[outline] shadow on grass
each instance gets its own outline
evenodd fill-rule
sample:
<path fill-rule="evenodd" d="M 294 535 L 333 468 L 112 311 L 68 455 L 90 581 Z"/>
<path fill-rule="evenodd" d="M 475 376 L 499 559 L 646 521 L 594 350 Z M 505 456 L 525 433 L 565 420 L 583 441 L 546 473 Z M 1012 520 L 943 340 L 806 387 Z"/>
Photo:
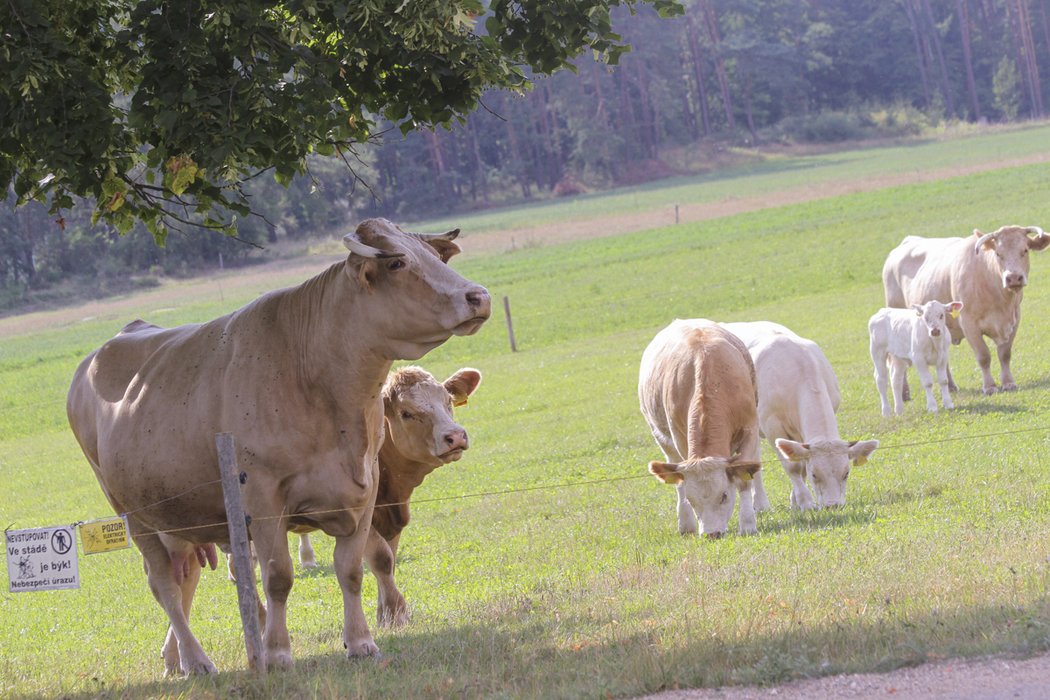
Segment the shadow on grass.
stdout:
<path fill-rule="evenodd" d="M 528 605 L 480 612 L 473 623 L 432 629 L 416 625 L 378 638 L 385 654 L 382 660 L 347 660 L 339 650 L 298 659 L 295 669 L 258 676 L 245 671 L 225 671 L 207 678 L 159 680 L 117 688 L 104 686 L 62 696 L 70 699 L 159 697 L 194 698 L 545 697 L 632 697 L 668 689 L 741 685 L 765 685 L 848 672 L 882 672 L 944 658 L 1002 654 L 1029 655 L 1050 649 L 1050 603 L 1023 606 L 1001 604 L 914 615 L 888 596 L 865 624 L 856 622 L 844 611 L 842 621 L 810 626 L 783 620 L 780 631 L 765 633 L 744 631 L 732 639 L 703 633 L 707 625 L 703 607 L 684 593 L 681 612 L 674 621 L 621 632 L 612 611 L 577 613 L 571 620 L 538 613 Z M 682 644 L 682 627 L 698 630 Z M 55 697 L 49 694 L 17 696 L 27 698 Z"/>

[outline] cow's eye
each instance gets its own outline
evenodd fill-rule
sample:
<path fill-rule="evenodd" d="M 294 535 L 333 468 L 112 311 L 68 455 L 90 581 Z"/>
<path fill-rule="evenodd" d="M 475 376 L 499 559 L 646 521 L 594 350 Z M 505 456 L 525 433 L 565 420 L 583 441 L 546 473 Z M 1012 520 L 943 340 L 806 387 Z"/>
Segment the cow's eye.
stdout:
<path fill-rule="evenodd" d="M 413 418 L 413 414 L 411 412 L 407 411 L 402 411 L 401 414 L 402 419 L 407 420 L 409 420 Z"/>
<path fill-rule="evenodd" d="M 725 504 L 727 502 L 728 498 L 728 494 L 727 492 L 723 492 L 720 502 L 721 504 Z"/>
<path fill-rule="evenodd" d="M 399 259 L 394 259 L 387 264 L 387 270 L 398 270 L 404 268 L 406 264 L 403 260 Z"/>
<path fill-rule="evenodd" d="M 1022 252 L 1022 256 L 1027 256 L 1029 253 L 1028 249 L 1024 249 Z"/>

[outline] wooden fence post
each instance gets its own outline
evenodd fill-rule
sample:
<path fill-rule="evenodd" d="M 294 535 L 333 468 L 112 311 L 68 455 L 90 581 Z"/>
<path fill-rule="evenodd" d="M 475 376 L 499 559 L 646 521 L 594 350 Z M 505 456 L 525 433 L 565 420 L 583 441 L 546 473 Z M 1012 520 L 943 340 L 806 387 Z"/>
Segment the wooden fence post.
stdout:
<path fill-rule="evenodd" d="M 512 352 L 516 352 L 517 350 L 514 331 L 512 321 L 510 309 L 509 300 L 507 296 L 503 296 L 503 303 L 510 345 Z"/>
<path fill-rule="evenodd" d="M 231 433 L 216 433 L 216 444 L 225 503 L 240 611 L 244 633 L 249 668 L 260 673 L 266 672 L 266 663 L 259 626 L 259 606 L 256 588 L 254 567 L 252 562 L 247 529 L 247 521 L 241 500 L 240 485 L 247 480 L 247 475 L 237 473 L 234 439 Z"/>

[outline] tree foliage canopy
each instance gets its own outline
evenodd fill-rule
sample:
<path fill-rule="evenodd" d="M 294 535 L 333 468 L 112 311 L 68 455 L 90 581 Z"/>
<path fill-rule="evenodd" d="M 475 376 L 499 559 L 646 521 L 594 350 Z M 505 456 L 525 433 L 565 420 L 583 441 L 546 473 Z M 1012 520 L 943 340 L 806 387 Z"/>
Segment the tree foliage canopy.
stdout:
<path fill-rule="evenodd" d="M 667 15 L 680 10 L 674 0 L 350 0 L 241 0 L 235 4 L 220 0 L 8 0 L 0 8 L 0 183 L 5 190 L 13 186 L 19 201 L 48 200 L 53 211 L 71 207 L 75 195 L 95 201 L 95 216 L 126 232 L 140 219 L 160 242 L 173 222 L 193 220 L 218 229 L 233 230 L 229 211 L 245 216 L 250 210 L 240 184 L 269 169 L 284 184 L 305 169 L 309 154 L 352 156 L 354 145 L 369 140 L 380 117 L 406 131 L 465 118 L 488 87 L 523 88 L 527 72 L 553 73 L 589 47 L 614 62 L 625 47 L 611 28 L 610 9 L 647 3 Z"/>

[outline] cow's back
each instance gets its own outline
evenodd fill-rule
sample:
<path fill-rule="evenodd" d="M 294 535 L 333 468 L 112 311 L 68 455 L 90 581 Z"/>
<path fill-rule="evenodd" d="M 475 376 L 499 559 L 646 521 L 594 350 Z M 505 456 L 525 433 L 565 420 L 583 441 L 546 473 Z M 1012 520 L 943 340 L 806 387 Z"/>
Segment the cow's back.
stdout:
<path fill-rule="evenodd" d="M 906 308 L 915 303 L 924 303 L 931 300 L 947 300 L 951 298 L 952 280 L 952 271 L 960 250 L 966 247 L 965 239 L 957 237 L 939 238 L 927 238 L 916 236 L 907 236 L 888 256 L 883 268 L 883 282 L 887 307 Z"/>
<path fill-rule="evenodd" d="M 757 398 L 755 370 L 746 346 L 733 334 L 705 319 L 675 320 L 656 336 L 643 355 L 639 384 L 639 398 L 643 414 L 654 432 L 670 437 L 684 456 L 688 448 L 691 416 L 701 416 L 697 445 L 703 453 L 729 457 L 740 432 L 750 428 L 757 422 Z"/>

